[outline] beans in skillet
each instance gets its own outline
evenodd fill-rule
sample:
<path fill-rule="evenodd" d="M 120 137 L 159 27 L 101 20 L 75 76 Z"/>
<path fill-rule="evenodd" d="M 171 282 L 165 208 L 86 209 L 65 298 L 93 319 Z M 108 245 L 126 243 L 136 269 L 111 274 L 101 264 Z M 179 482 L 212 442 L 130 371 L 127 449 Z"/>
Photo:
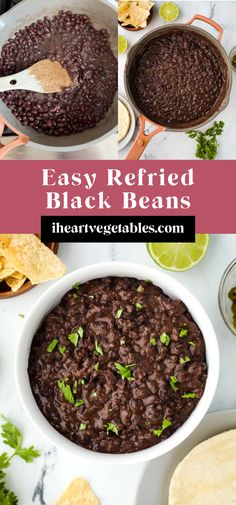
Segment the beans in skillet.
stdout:
<path fill-rule="evenodd" d="M 198 124 L 212 114 L 223 100 L 227 73 L 226 65 L 220 52 L 208 39 L 199 34 L 177 30 L 170 30 L 169 32 L 161 34 L 146 44 L 143 49 L 135 56 L 130 75 L 130 84 L 133 96 L 142 111 L 148 118 L 156 123 L 174 127 L 186 127 L 192 124 Z"/>
<path fill-rule="evenodd" d="M 80 132 L 97 125 L 105 116 L 112 104 L 117 88 L 117 62 L 110 45 L 109 36 L 106 30 L 96 30 L 88 16 L 76 14 L 76 13 L 60 11 L 58 15 L 52 18 L 46 17 L 20 30 L 3 46 L 0 61 L 0 76 L 9 75 L 23 70 L 42 59 L 58 60 L 78 85 L 61 93 L 49 94 L 42 94 L 18 90 L 1 93 L 1 98 L 20 122 L 25 126 L 29 126 L 40 132 L 53 136 L 68 135 Z"/>
<path fill-rule="evenodd" d="M 147 282 L 125 277 L 107 277 L 90 281 L 75 287 L 65 294 L 61 301 L 47 317 L 33 338 L 29 361 L 28 371 L 32 390 L 38 406 L 51 425 L 68 439 L 90 450 L 108 453 L 128 453 L 141 450 L 157 444 L 171 435 L 184 423 L 196 406 L 204 391 L 207 374 L 204 339 L 186 307 L 180 300 L 172 300 L 158 287 Z"/>

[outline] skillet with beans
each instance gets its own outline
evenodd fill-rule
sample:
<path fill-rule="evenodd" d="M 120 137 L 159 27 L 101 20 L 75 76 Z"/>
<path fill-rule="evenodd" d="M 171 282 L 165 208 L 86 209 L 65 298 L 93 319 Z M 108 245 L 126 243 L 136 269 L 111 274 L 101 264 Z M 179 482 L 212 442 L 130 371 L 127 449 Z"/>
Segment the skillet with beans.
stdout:
<path fill-rule="evenodd" d="M 135 57 L 131 69 L 129 79 L 131 91 L 140 110 L 152 121 L 161 125 L 182 128 L 201 123 L 212 114 L 221 104 L 226 92 L 227 74 L 227 67 L 219 50 L 205 37 L 197 33 L 173 29 L 159 35 L 146 44 Z"/>
<path fill-rule="evenodd" d="M 105 277 L 74 286 L 47 317 L 33 338 L 29 359 L 28 370 L 32 391 L 39 408 L 52 426 L 67 438 L 77 444 L 94 451 L 109 453 L 127 453 L 141 450 L 157 444 L 171 435 L 184 423 L 196 406 L 204 391 L 207 375 L 204 338 L 186 307 L 180 300 L 172 300 L 158 287 L 146 281 L 122 277 Z"/>
<path fill-rule="evenodd" d="M 81 132 L 89 128 L 95 127 L 105 116 L 112 104 L 117 88 L 117 62 L 110 45 L 109 36 L 106 30 L 96 30 L 87 16 L 61 11 L 52 18 L 46 17 L 20 30 L 3 46 L 0 59 L 0 76 L 9 75 L 23 70 L 42 59 L 58 60 L 66 69 L 72 78 L 78 85 L 61 93 L 49 94 L 42 94 L 18 90 L 1 93 L 0 97 L 20 122 L 25 126 L 29 126 L 40 132 L 50 135 L 58 136 Z"/>

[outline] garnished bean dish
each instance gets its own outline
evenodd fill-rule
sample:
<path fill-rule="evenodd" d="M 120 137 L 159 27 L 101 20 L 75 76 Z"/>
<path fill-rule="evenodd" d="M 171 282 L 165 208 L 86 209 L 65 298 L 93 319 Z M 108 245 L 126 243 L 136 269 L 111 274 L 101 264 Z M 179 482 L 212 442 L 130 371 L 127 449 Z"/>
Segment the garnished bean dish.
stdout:
<path fill-rule="evenodd" d="M 203 395 L 207 376 L 207 370 L 204 339 L 201 332 L 182 301 L 173 300 L 158 287 L 147 281 L 124 277 L 106 277 L 82 283 L 78 282 L 63 297 L 59 304 L 48 314 L 32 340 L 28 369 L 32 392 L 41 411 L 54 428 L 74 443 L 96 452 L 111 453 L 127 453 L 139 451 L 159 443 L 173 434 L 187 419 Z"/>

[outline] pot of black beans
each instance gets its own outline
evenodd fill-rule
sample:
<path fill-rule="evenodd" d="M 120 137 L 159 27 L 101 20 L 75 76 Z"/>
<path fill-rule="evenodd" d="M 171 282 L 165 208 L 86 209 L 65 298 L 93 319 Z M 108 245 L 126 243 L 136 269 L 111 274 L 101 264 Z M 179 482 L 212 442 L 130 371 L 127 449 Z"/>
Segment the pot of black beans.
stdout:
<path fill-rule="evenodd" d="M 1 93 L 0 114 L 12 128 L 29 138 L 31 142 L 42 148 L 59 151 L 68 151 L 84 148 L 102 139 L 116 131 L 117 119 L 116 95 L 117 91 L 117 60 L 116 55 L 117 33 L 117 13 L 112 1 L 98 0 L 75 1 L 71 0 L 66 3 L 66 8 L 59 0 L 54 0 L 49 4 L 47 0 L 33 1 L 25 0 L 2 16 L 3 23 L 0 53 L 0 76 L 5 76 L 24 70 L 40 60 L 47 59 L 60 62 L 70 75 L 76 85 L 59 93 L 44 94 L 21 90 L 14 90 Z"/>

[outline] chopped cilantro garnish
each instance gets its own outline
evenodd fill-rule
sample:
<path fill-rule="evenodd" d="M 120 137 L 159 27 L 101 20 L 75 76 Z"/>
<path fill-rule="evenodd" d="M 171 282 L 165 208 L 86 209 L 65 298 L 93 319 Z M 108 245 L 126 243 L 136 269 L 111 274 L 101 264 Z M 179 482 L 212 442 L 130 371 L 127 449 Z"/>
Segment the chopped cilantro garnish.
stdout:
<path fill-rule="evenodd" d="M 79 407 L 85 404 L 85 401 L 82 399 L 78 399 L 80 400 L 76 400 L 74 405 L 76 406 L 74 407 Z"/>
<path fill-rule="evenodd" d="M 160 339 L 161 343 L 165 345 L 166 346 L 168 346 L 170 342 L 170 336 L 166 333 L 165 332 L 160 335 Z"/>
<path fill-rule="evenodd" d="M 103 355 L 103 351 L 100 345 L 99 345 L 97 340 L 95 340 L 95 351 L 94 351 L 96 355 Z"/>
<path fill-rule="evenodd" d="M 95 391 L 91 393 L 91 397 L 96 398 L 97 396 L 97 392 Z"/>
<path fill-rule="evenodd" d="M 138 302 L 134 304 L 136 305 L 135 306 L 137 310 L 140 310 L 144 308 L 144 304 Z"/>
<path fill-rule="evenodd" d="M 57 382 L 59 388 L 62 393 L 67 401 L 72 404 L 74 404 L 74 397 L 71 388 L 68 384 L 66 384 L 64 380 L 62 380 Z"/>
<path fill-rule="evenodd" d="M 173 376 L 170 376 L 169 381 L 169 383 L 174 392 L 176 392 L 178 389 L 179 388 L 175 385 L 179 382 L 178 381 L 177 377 Z"/>
<path fill-rule="evenodd" d="M 153 346 L 156 346 L 157 345 L 157 341 L 153 336 L 150 340 L 150 344 Z"/>
<path fill-rule="evenodd" d="M 108 424 L 104 425 L 104 429 L 105 427 L 107 431 L 107 434 L 109 434 L 109 432 L 116 433 L 114 434 L 118 435 L 118 428 L 116 424 L 112 423 L 106 423 Z"/>
<path fill-rule="evenodd" d="M 84 332 L 84 330 L 82 326 L 79 326 L 76 331 L 68 335 L 68 339 L 72 342 L 75 347 L 78 345 L 79 338 L 83 338 Z"/>
<path fill-rule="evenodd" d="M 140 284 L 137 288 L 136 291 L 140 293 L 144 292 L 144 286 Z"/>
<path fill-rule="evenodd" d="M 182 394 L 182 398 L 195 398 L 196 397 L 196 393 L 194 392 L 190 393 L 187 393 L 183 395 Z"/>
<path fill-rule="evenodd" d="M 66 347 L 64 346 L 59 346 L 58 349 L 61 355 L 62 353 L 62 356 L 65 352 L 66 351 Z"/>
<path fill-rule="evenodd" d="M 75 293 L 73 293 L 72 296 L 75 300 L 76 299 L 78 298 L 78 295 Z"/>
<path fill-rule="evenodd" d="M 83 385 L 84 385 L 86 380 L 87 379 L 83 378 L 81 379 L 80 380 L 80 384 Z"/>
<path fill-rule="evenodd" d="M 79 288 L 81 284 L 82 283 L 78 282 L 77 283 L 73 285 L 73 289 L 79 289 Z"/>
<path fill-rule="evenodd" d="M 21 318 L 24 318 L 26 316 L 22 313 L 20 313 L 17 315 Z"/>
<path fill-rule="evenodd" d="M 121 308 L 117 310 L 115 317 L 115 319 L 119 319 L 121 317 L 124 310 L 124 309 Z"/>
<path fill-rule="evenodd" d="M 130 381 L 134 380 L 134 376 L 133 378 L 132 374 L 133 373 L 131 369 L 136 366 L 134 365 L 136 364 L 130 364 L 125 366 L 120 364 L 121 363 L 116 362 L 114 363 L 116 368 L 116 369 L 123 380 L 126 379 L 129 381 Z"/>
<path fill-rule="evenodd" d="M 85 423 L 81 423 L 79 429 L 82 431 L 86 429 L 87 428 L 87 424 Z"/>
<path fill-rule="evenodd" d="M 53 339 L 50 344 L 49 344 L 47 348 L 47 352 L 49 353 L 53 352 L 53 351 L 57 345 L 59 341 L 58 339 Z"/>
<path fill-rule="evenodd" d="M 182 357 L 179 359 L 179 363 L 182 365 L 192 360 L 190 358 L 189 356 L 184 356 L 186 357 Z"/>
<path fill-rule="evenodd" d="M 98 361 L 94 366 L 95 370 L 98 371 L 100 365 Z"/>
<path fill-rule="evenodd" d="M 188 332 L 188 330 L 186 329 L 182 329 L 184 328 L 180 329 L 179 334 L 179 335 L 181 338 L 187 336 Z"/>
<path fill-rule="evenodd" d="M 189 340 L 188 344 L 195 347 L 196 344 L 194 343 L 196 342 L 190 341 Z"/>
<path fill-rule="evenodd" d="M 147 279 L 143 281 L 147 284 L 153 284 L 153 282 L 151 280 Z"/>
<path fill-rule="evenodd" d="M 172 424 L 172 422 L 167 419 L 164 419 L 162 423 L 162 427 L 160 429 L 154 430 L 153 429 L 153 434 L 158 437 L 160 437 L 164 430 L 171 426 Z"/>
<path fill-rule="evenodd" d="M 73 394 L 76 394 L 77 393 L 78 381 L 74 381 L 73 388 Z"/>

